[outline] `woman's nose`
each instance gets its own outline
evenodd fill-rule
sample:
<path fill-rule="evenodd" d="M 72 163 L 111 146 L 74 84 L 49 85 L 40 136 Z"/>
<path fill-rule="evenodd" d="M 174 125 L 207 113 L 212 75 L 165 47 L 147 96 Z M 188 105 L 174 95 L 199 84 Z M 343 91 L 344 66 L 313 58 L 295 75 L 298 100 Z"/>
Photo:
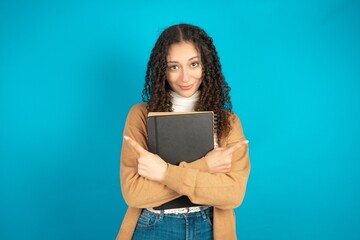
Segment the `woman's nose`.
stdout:
<path fill-rule="evenodd" d="M 189 80 L 189 74 L 187 70 L 185 69 L 183 70 L 182 79 L 181 78 L 182 82 L 188 82 Z"/>

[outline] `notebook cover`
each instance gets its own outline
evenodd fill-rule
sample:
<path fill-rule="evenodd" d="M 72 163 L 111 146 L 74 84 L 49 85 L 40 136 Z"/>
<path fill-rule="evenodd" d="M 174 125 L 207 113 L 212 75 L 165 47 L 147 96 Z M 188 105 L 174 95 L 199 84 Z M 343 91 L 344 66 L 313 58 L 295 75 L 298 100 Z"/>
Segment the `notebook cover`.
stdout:
<path fill-rule="evenodd" d="M 213 112 L 198 112 L 176 113 L 178 112 L 156 113 L 153 112 L 148 114 L 148 143 L 149 151 L 159 155 L 162 159 L 171 164 L 176 165 L 183 161 L 190 162 L 201 158 L 214 148 L 214 116 Z M 186 207 L 195 206 L 185 195 L 179 198 L 155 208 L 156 210 L 164 209 Z"/>

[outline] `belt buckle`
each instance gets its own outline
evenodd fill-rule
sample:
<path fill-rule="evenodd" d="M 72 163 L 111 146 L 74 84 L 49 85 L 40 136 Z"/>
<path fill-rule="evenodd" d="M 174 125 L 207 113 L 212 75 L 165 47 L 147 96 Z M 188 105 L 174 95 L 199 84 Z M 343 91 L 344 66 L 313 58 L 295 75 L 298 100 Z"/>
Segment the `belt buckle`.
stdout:
<path fill-rule="evenodd" d="M 176 214 L 185 214 L 189 213 L 189 208 L 188 208 L 184 207 L 186 208 L 181 208 L 177 210 Z"/>

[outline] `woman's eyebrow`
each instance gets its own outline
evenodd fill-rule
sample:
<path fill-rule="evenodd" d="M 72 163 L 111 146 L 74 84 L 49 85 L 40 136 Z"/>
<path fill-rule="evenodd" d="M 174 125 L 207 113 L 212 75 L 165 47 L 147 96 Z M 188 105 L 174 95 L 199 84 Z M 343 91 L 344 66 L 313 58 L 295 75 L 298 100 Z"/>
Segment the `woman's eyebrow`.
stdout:
<path fill-rule="evenodd" d="M 187 61 L 190 61 L 196 58 L 199 58 L 199 56 L 195 56 L 191 58 Z"/>
<path fill-rule="evenodd" d="M 195 56 L 188 59 L 188 61 L 190 61 L 194 59 L 199 58 L 199 56 Z M 167 63 L 178 63 L 178 61 L 167 61 Z"/>

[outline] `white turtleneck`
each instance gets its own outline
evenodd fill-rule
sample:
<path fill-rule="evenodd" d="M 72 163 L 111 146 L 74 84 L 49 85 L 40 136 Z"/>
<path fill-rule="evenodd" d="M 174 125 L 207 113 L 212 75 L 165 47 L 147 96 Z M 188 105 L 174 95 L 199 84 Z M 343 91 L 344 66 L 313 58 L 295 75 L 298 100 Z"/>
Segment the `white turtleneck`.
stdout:
<path fill-rule="evenodd" d="M 170 91 L 170 95 L 172 96 L 172 103 L 173 111 L 176 112 L 186 112 L 195 111 L 195 105 L 199 99 L 200 95 L 200 92 L 198 91 L 194 93 L 191 97 L 183 97 L 173 91 Z"/>
<path fill-rule="evenodd" d="M 200 97 L 200 93 L 199 91 L 195 92 L 192 96 L 187 98 L 182 96 L 178 94 L 173 91 L 170 91 L 170 95 L 172 96 L 172 101 L 171 99 L 173 111 L 176 112 L 188 112 L 195 111 L 195 106 Z M 214 134 L 214 146 L 215 148 L 218 147 L 218 141 L 216 131 Z"/>

